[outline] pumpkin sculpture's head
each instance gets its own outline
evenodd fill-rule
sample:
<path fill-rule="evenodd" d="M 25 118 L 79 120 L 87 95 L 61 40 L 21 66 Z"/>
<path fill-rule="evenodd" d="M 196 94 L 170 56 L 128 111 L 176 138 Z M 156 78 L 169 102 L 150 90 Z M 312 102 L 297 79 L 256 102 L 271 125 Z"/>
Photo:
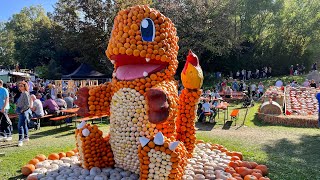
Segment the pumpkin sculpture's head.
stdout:
<path fill-rule="evenodd" d="M 177 43 L 178 39 L 174 25 L 170 19 L 166 17 L 158 11 L 145 5 L 143 6 L 139 5 L 120 11 L 117 15 L 114 21 L 114 24 L 111 36 L 106 53 L 108 57 L 114 65 L 115 69 L 114 74 L 118 80 L 133 80 L 137 78 L 142 78 L 158 72 L 163 73 L 162 76 L 171 77 L 175 74 L 178 65 L 177 56 L 179 47 Z"/>

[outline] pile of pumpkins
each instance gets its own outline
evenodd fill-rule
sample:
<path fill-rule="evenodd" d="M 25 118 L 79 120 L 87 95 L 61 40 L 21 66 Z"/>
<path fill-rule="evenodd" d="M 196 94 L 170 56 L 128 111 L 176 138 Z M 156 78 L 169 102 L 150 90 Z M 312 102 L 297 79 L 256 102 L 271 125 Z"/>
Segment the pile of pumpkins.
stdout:
<path fill-rule="evenodd" d="M 228 151 L 226 148 L 221 145 L 217 144 L 211 146 L 211 150 L 217 150 L 223 152 L 228 156 L 232 158 L 227 167 L 223 170 L 233 176 L 227 179 L 228 180 L 271 180 L 266 176 L 268 173 L 268 169 L 266 165 L 258 164 L 255 162 L 243 161 L 243 156 L 241 152 Z"/>
<path fill-rule="evenodd" d="M 53 153 L 49 154 L 47 158 L 44 154 L 40 154 L 36 156 L 27 163 L 29 164 L 24 165 L 21 169 L 21 173 L 26 176 L 27 176 L 33 173 L 37 173 L 39 170 L 39 173 L 42 173 L 44 171 L 51 170 L 55 170 L 59 168 L 60 167 L 53 164 L 51 162 L 59 160 L 62 160 L 59 162 L 64 163 L 75 164 L 79 162 L 77 156 L 75 156 L 78 151 L 76 148 L 72 150 L 67 152 Z M 31 179 L 33 178 L 29 178 L 27 179 Z M 36 171 L 34 170 L 39 169 Z"/>
<path fill-rule="evenodd" d="M 237 152 L 229 151 L 221 145 L 215 144 L 205 143 L 202 141 L 198 141 L 192 158 L 188 159 L 184 174 L 181 179 L 188 180 L 214 179 L 231 180 L 270 180 L 266 175 L 268 174 L 268 170 L 267 166 L 255 162 L 243 161 L 243 157 L 241 152 Z M 90 179 L 95 179 L 95 177 L 103 179 L 104 175 L 108 173 L 109 177 L 129 177 L 134 179 L 138 179 L 139 175 L 117 168 L 102 168 L 94 167 L 89 170 L 81 167 L 78 155 L 78 150 L 76 149 L 67 152 L 53 153 L 49 154 L 47 158 L 45 155 L 38 155 L 29 161 L 28 164 L 22 167 L 21 171 L 23 175 L 28 176 L 27 180 L 48 179 L 48 176 L 62 177 L 64 175 L 64 171 L 72 174 L 77 172 L 82 175 L 74 178 L 77 178 L 81 176 Z M 141 147 L 138 149 L 142 150 L 146 150 L 146 147 L 153 147 L 151 140 L 145 148 Z M 141 155 L 140 162 L 146 161 Z M 69 173 L 69 179 L 72 178 Z M 149 175 L 150 172 L 145 171 Z M 149 156 L 150 152 L 146 154 Z"/>

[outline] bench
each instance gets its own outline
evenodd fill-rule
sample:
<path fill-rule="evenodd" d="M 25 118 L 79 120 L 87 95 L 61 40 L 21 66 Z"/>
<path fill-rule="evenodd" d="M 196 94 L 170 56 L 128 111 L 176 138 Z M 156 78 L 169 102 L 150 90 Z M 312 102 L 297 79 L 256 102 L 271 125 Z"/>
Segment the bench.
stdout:
<path fill-rule="evenodd" d="M 100 123 L 102 123 L 102 118 L 109 116 L 107 115 L 103 115 L 101 116 L 91 116 L 85 117 L 78 119 L 74 120 L 75 124 L 77 123 L 75 122 L 79 122 L 79 123 L 83 121 L 87 121 L 91 120 L 93 125 L 93 121 L 96 119 L 99 119 L 100 117 Z"/>
<path fill-rule="evenodd" d="M 50 118 L 49 120 L 52 121 L 59 121 L 64 120 L 70 117 L 71 116 L 66 115 L 62 115 L 64 116 L 59 116 Z M 62 122 L 60 123 L 60 127 L 61 129 Z"/>
<path fill-rule="evenodd" d="M 8 114 L 8 116 L 10 119 L 14 119 L 19 117 L 19 115 L 17 114 Z"/>
<path fill-rule="evenodd" d="M 232 121 L 235 121 L 235 127 L 236 125 L 236 120 L 238 119 L 240 110 L 239 109 L 235 109 L 231 112 L 230 116 Z"/>
<path fill-rule="evenodd" d="M 48 118 L 53 116 L 53 114 L 47 114 L 49 115 L 45 115 L 41 117 L 35 117 L 30 119 L 37 122 L 37 129 L 40 129 L 41 125 L 40 124 L 41 119 L 43 119 Z"/>

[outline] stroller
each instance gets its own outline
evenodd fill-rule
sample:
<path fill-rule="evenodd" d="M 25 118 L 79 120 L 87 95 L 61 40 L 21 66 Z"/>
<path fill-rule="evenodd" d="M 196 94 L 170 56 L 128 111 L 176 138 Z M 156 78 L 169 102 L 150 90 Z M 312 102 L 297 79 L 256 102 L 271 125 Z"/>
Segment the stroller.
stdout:
<path fill-rule="evenodd" d="M 246 93 L 244 93 L 243 102 L 243 103 L 242 107 L 246 108 L 249 107 L 253 107 L 254 105 L 254 99 L 253 101 L 252 96 L 250 96 Z"/>

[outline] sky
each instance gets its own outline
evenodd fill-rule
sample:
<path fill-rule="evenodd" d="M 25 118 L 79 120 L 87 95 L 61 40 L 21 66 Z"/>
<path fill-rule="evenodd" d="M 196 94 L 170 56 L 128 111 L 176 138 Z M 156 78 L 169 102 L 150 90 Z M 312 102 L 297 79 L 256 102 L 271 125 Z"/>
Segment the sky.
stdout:
<path fill-rule="evenodd" d="M 24 7 L 28 7 L 34 5 L 41 5 L 46 11 L 47 12 L 53 12 L 54 9 L 53 8 L 54 4 L 59 0 L 0 0 L 0 22 L 3 21 L 8 21 L 9 18 L 14 14 L 16 14 L 20 12 Z"/>

